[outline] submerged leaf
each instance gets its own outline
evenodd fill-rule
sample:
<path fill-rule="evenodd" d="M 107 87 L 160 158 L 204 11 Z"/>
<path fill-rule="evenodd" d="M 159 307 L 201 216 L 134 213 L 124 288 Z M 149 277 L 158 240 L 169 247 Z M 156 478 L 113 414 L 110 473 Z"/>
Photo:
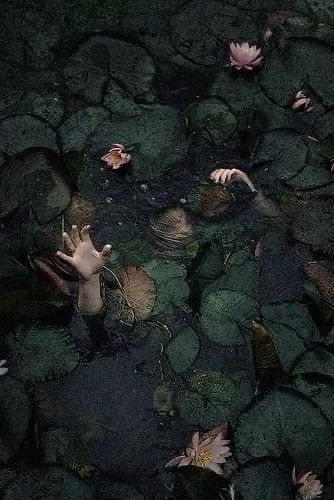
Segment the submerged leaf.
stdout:
<path fill-rule="evenodd" d="M 79 361 L 79 355 L 70 336 L 66 330 L 55 328 L 42 329 L 31 327 L 30 329 L 14 334 L 9 337 L 8 343 L 11 355 L 13 361 L 12 370 L 13 377 L 24 382 L 38 382 L 58 378 L 68 374 L 75 369 Z"/>
<path fill-rule="evenodd" d="M 253 353 L 257 375 L 258 379 L 265 384 L 270 384 L 279 379 L 283 371 L 277 351 L 271 337 L 263 326 L 253 321 L 251 330 L 253 334 L 252 343 Z"/>
<path fill-rule="evenodd" d="M 122 270 L 121 278 L 123 295 L 128 305 L 133 309 L 136 319 L 139 320 L 147 318 L 153 310 L 156 298 L 156 291 L 153 279 L 142 269 L 139 267 L 131 266 Z"/>

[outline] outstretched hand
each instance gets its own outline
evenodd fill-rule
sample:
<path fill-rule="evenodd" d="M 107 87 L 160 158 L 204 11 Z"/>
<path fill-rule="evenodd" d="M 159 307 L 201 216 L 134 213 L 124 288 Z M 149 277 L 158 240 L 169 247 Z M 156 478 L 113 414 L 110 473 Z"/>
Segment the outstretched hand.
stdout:
<path fill-rule="evenodd" d="M 84 226 L 79 233 L 77 226 L 73 225 L 69 234 L 65 232 L 63 235 L 65 247 L 68 252 L 68 255 L 58 250 L 57 255 L 59 257 L 76 269 L 82 278 L 86 280 L 99 273 L 107 261 L 112 249 L 111 245 L 105 245 L 100 253 L 97 251 L 94 246 L 89 235 L 90 227 L 89 225 Z"/>

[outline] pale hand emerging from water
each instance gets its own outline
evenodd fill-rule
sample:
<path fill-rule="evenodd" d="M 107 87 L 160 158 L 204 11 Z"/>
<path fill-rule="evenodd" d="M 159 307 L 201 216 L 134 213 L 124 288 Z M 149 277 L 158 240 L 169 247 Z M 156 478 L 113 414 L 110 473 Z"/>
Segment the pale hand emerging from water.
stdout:
<path fill-rule="evenodd" d="M 89 234 L 90 226 L 86 224 L 79 233 L 77 226 L 72 226 L 70 233 L 63 233 L 63 236 L 66 249 L 71 255 L 58 251 L 57 255 L 76 269 L 82 279 L 87 280 L 98 273 L 106 263 L 111 252 L 111 245 L 105 245 L 100 253 L 94 247 Z"/>
<path fill-rule="evenodd" d="M 100 289 L 100 271 L 105 265 L 111 252 L 111 245 L 105 245 L 101 252 L 96 251 L 89 234 L 90 226 L 86 225 L 79 232 L 77 226 L 72 226 L 70 233 L 63 233 L 63 236 L 66 249 L 71 255 L 58 251 L 56 255 L 75 268 L 80 275 L 78 301 L 78 308 L 82 314 L 89 315 L 97 314 L 103 307 L 103 302 Z"/>

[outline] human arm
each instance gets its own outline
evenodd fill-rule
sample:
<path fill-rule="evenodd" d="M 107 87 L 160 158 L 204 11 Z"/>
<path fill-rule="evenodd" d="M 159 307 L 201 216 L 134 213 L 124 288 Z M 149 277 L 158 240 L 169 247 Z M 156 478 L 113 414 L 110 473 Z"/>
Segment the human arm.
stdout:
<path fill-rule="evenodd" d="M 79 274 L 79 283 L 78 306 L 79 311 L 84 315 L 94 315 L 99 313 L 103 308 L 103 300 L 101 295 L 100 278 L 102 268 L 106 263 L 111 252 L 111 245 L 105 245 L 100 253 L 94 247 L 89 234 L 90 226 L 86 225 L 79 231 L 77 226 L 72 226 L 70 233 L 63 233 L 64 243 L 68 254 L 58 251 L 56 255 L 72 266 Z"/>

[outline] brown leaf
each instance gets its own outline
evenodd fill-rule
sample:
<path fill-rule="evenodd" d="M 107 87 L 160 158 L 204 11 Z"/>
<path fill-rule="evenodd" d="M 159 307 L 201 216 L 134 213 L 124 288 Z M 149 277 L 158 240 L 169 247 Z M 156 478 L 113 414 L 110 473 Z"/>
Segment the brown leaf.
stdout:
<path fill-rule="evenodd" d="M 141 320 L 147 318 L 153 310 L 156 299 L 156 288 L 153 280 L 144 270 L 139 267 L 133 266 L 122 269 L 121 279 L 123 295 L 127 303 L 133 309 L 136 320 Z"/>

